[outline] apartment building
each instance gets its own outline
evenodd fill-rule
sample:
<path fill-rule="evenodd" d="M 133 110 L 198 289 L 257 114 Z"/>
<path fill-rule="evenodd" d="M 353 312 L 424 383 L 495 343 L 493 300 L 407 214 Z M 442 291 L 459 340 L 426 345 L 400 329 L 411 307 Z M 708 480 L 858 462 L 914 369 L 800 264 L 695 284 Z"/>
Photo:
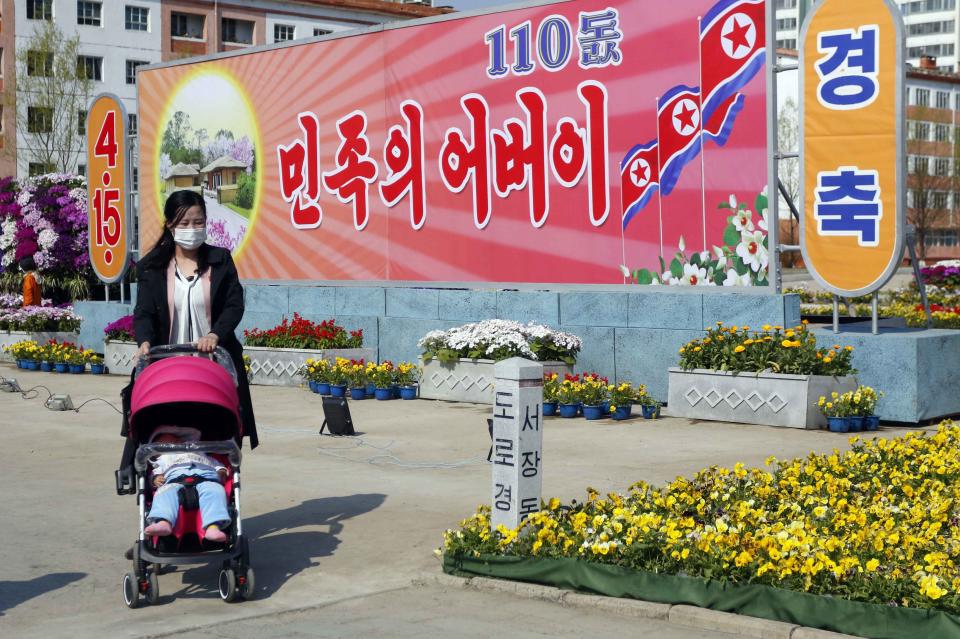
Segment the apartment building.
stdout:
<path fill-rule="evenodd" d="M 451 11 L 431 7 L 428 3 L 379 0 L 0 0 L 0 89 L 16 81 L 18 52 L 26 49 L 39 26 L 52 20 L 66 37 L 80 36 L 79 64 L 93 81 L 93 94 L 112 92 L 122 100 L 129 114 L 129 131 L 134 137 L 138 129 L 136 101 L 136 69 L 141 65 L 179 58 L 235 50 L 251 46 L 316 37 L 338 31 L 366 27 L 391 21 L 432 16 Z M 14 108 L 0 106 L 0 175 L 26 176 L 46 172 L 49 168 L 31 160 L 34 135 L 17 129 Z M 83 136 L 86 113 L 80 110 L 71 117 L 76 136 Z M 76 159 L 76 171 L 85 174 L 85 150 Z"/>
<path fill-rule="evenodd" d="M 907 62 L 918 67 L 923 56 L 937 57 L 939 69 L 956 72 L 960 47 L 960 10 L 957 0 L 895 0 L 903 15 L 906 31 Z M 800 26 L 798 18 L 799 14 L 799 3 L 805 0 L 774 0 L 776 15 L 776 38 L 778 48 L 796 49 Z"/>

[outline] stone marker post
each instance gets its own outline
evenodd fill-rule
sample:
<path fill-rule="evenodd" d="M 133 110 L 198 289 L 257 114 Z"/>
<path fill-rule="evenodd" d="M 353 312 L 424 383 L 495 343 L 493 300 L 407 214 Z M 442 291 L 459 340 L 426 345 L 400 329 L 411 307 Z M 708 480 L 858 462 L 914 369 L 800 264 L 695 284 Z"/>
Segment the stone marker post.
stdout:
<path fill-rule="evenodd" d="M 517 357 L 494 364 L 495 385 L 494 390 L 492 445 L 492 524 L 494 528 L 501 524 L 515 529 L 527 515 L 540 510 L 542 479 L 542 431 L 543 367 L 540 363 Z"/>

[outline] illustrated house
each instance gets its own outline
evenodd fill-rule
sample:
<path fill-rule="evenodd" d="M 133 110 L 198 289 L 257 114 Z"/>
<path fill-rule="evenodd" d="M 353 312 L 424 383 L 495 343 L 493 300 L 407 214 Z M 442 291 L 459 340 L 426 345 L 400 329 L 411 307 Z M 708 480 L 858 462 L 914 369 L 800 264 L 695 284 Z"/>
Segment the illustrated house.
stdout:
<path fill-rule="evenodd" d="M 190 165 L 182 163 L 177 163 L 171 167 L 165 182 L 165 190 L 168 194 L 174 191 L 183 189 L 198 190 L 200 174 L 198 170 Z"/>
<path fill-rule="evenodd" d="M 215 192 L 219 203 L 229 203 L 235 200 L 239 176 L 246 171 L 246 164 L 227 155 L 223 155 L 210 163 L 200 170 L 203 186 L 206 190 Z"/>

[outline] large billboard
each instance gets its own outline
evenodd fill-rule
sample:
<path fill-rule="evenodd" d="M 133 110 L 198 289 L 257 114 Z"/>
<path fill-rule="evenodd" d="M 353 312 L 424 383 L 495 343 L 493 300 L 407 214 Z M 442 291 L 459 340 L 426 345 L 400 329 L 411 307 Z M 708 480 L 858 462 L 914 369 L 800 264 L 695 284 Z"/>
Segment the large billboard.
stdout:
<path fill-rule="evenodd" d="M 139 74 L 142 251 L 158 238 L 163 200 L 175 189 L 192 188 L 206 195 L 209 240 L 232 249 L 242 277 L 252 279 L 553 284 L 653 284 L 746 286 L 767 284 L 766 9 L 764 0 L 684 0 L 668 3 L 633 0 L 580 0 L 382 28 L 350 35 L 144 69 Z"/>

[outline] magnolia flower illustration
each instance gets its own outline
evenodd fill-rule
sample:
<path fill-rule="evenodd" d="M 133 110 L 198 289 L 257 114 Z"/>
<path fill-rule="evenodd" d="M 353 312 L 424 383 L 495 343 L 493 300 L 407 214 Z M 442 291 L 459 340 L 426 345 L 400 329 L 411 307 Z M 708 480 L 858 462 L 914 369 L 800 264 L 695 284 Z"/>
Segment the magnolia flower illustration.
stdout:
<path fill-rule="evenodd" d="M 764 245 L 765 235 L 760 231 L 746 232 L 741 234 L 741 240 L 736 249 L 736 253 L 743 261 L 748 266 L 755 272 L 759 271 L 767 268 L 769 258 L 767 249 Z"/>

